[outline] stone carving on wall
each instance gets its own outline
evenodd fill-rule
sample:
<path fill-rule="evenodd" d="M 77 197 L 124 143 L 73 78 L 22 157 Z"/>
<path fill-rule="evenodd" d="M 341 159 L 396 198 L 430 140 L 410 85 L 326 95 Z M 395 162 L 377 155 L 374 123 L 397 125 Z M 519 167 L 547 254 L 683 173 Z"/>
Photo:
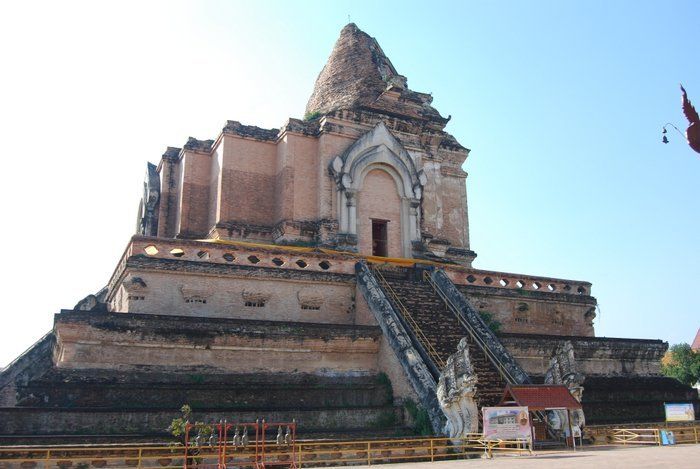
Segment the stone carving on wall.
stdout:
<path fill-rule="evenodd" d="M 145 293 L 147 290 L 147 283 L 141 277 L 130 275 L 128 275 L 121 284 L 129 294 L 134 294 Z"/>
<path fill-rule="evenodd" d="M 121 285 L 126 296 L 121 296 L 122 300 L 135 301 L 145 300 L 148 292 L 148 288 L 147 284 L 143 278 L 130 274 L 126 276 Z M 132 307 L 122 304 L 117 307 L 120 308 L 125 308 L 130 311 L 134 311 Z"/>
<path fill-rule="evenodd" d="M 261 302 L 265 303 L 271 298 L 272 294 L 267 291 L 260 291 L 258 290 L 254 291 L 248 290 L 244 290 L 241 294 L 244 301 L 249 302 Z"/>
<path fill-rule="evenodd" d="M 144 191 L 139 206 L 136 231 L 139 234 L 147 236 L 157 236 L 158 220 L 158 211 L 160 196 L 160 178 L 155 165 L 151 163 L 147 163 L 147 170 L 144 182 Z"/>
<path fill-rule="evenodd" d="M 209 291 L 199 288 L 194 288 L 188 285 L 184 285 L 180 287 L 181 293 L 185 303 L 193 303 L 202 304 L 207 303 L 207 300 L 210 295 Z"/>
<path fill-rule="evenodd" d="M 80 311 L 87 311 L 102 312 L 107 311 L 107 306 L 105 302 L 105 299 L 107 295 L 107 287 L 104 287 L 98 292 L 94 294 L 90 294 L 81 300 L 74 306 L 73 310 Z"/>
<path fill-rule="evenodd" d="M 440 406 L 447 419 L 444 431 L 446 435 L 453 439 L 465 438 L 469 433 L 474 433 L 478 431 L 478 407 L 475 401 L 477 379 L 470 361 L 467 338 L 463 338 L 459 343 L 456 353 L 450 356 L 439 378 L 437 389 L 437 395 Z"/>
<path fill-rule="evenodd" d="M 587 311 L 584 316 L 586 323 L 587 324 L 592 327 L 593 325 L 593 321 L 596 317 L 596 307 L 592 307 L 587 310 Z"/>
<path fill-rule="evenodd" d="M 581 402 L 583 390 L 582 384 L 586 377 L 578 371 L 572 342 L 568 339 L 556 349 L 549 362 L 549 367 L 545 374 L 545 384 L 561 384 L 566 385 L 574 398 L 579 402 Z M 577 425 L 582 428 L 585 424 L 585 417 L 582 410 L 572 410 L 572 424 Z M 561 422 L 566 422 L 566 411 L 548 411 L 556 414 L 551 416 Z M 552 429 L 563 431 L 563 428 L 557 429 L 555 424 Z"/>
<path fill-rule="evenodd" d="M 298 291 L 297 296 L 300 305 L 304 307 L 315 308 L 320 308 L 323 304 L 325 299 L 319 289 L 313 288 L 303 288 Z"/>

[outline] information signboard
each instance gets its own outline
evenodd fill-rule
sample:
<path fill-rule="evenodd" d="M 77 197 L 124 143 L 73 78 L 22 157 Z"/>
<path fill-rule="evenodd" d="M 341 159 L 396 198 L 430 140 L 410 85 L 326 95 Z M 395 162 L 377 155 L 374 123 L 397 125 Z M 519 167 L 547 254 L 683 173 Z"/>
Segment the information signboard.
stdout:
<path fill-rule="evenodd" d="M 692 403 L 665 403 L 665 413 L 667 422 L 682 421 L 694 421 L 695 417 L 694 408 Z"/>
<path fill-rule="evenodd" d="M 529 440 L 531 437 L 531 432 L 529 414 L 527 407 L 485 407 L 482 409 L 483 419 L 483 430 L 484 438 L 491 440 L 497 439 L 506 440 Z"/>

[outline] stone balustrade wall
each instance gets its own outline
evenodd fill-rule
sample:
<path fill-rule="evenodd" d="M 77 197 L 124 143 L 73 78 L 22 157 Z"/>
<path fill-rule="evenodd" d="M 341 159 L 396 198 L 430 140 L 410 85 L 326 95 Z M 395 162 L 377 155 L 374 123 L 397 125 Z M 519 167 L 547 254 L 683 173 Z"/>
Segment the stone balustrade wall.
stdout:
<path fill-rule="evenodd" d="M 301 271 L 309 271 L 335 273 L 354 275 L 354 264 L 366 256 L 316 248 L 304 248 L 288 246 L 260 245 L 249 243 L 227 243 L 157 238 L 134 236 L 117 266 L 110 282 L 110 287 L 114 287 L 121 271 L 125 268 L 127 259 L 132 256 L 143 255 L 154 258 L 173 259 L 231 265 L 251 266 Z M 466 268 L 458 265 L 441 265 L 452 282 L 458 285 L 547 293 L 590 296 L 592 285 L 588 282 Z M 404 259 L 398 260 L 386 259 L 387 263 L 397 262 L 402 265 L 410 265 L 410 260 Z M 381 263 L 383 259 L 370 257 L 368 261 L 372 263 Z M 434 264 L 417 258 L 415 263 Z"/>

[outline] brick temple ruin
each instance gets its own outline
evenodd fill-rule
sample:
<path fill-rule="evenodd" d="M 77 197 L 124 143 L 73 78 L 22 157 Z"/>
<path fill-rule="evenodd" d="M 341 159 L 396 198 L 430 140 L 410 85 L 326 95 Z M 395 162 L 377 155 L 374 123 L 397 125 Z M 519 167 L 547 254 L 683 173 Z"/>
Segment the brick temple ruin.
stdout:
<path fill-rule="evenodd" d="M 393 434 L 413 425 L 406 405 L 410 400 L 426 412 L 435 433 L 477 430 L 479 407 L 497 404 L 507 383 L 564 383 L 582 403 L 587 424 L 663 421 L 663 401 L 697 401 L 696 391 L 660 374 L 660 360 L 669 345 L 663 341 L 595 337 L 596 302 L 589 282 L 476 269 L 471 266 L 476 255 L 470 246 L 465 164 L 470 151 L 444 130 L 449 120 L 431 106 L 431 95 L 411 90 L 375 40 L 350 23 L 343 29 L 309 99 L 304 120 L 291 118 L 281 128 L 265 129 L 229 120 L 214 140 L 189 139 L 182 148 L 168 147 L 157 166 L 148 164 L 137 229 L 104 289 L 55 315 L 53 329 L 0 373 L 0 439 L 25 442 L 30 435 L 162 435 L 183 404 L 190 404 L 199 420 L 252 421 L 259 417 L 282 421 L 297 420 L 302 436 Z M 501 324 L 497 333 L 483 319 L 489 317 Z"/>

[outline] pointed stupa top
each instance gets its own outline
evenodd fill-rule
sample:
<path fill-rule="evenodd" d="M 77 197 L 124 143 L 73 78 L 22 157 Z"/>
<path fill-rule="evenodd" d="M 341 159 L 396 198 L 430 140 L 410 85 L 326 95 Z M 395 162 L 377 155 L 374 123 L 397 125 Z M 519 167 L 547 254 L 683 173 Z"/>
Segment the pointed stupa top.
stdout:
<path fill-rule="evenodd" d="M 359 29 L 353 22 L 343 28 L 327 62 L 316 80 L 313 92 L 307 104 L 306 114 L 319 113 L 324 114 L 337 109 L 351 109 L 374 102 L 390 85 L 404 89 L 406 85 L 406 78 L 398 74 L 392 64 L 375 39 Z"/>

